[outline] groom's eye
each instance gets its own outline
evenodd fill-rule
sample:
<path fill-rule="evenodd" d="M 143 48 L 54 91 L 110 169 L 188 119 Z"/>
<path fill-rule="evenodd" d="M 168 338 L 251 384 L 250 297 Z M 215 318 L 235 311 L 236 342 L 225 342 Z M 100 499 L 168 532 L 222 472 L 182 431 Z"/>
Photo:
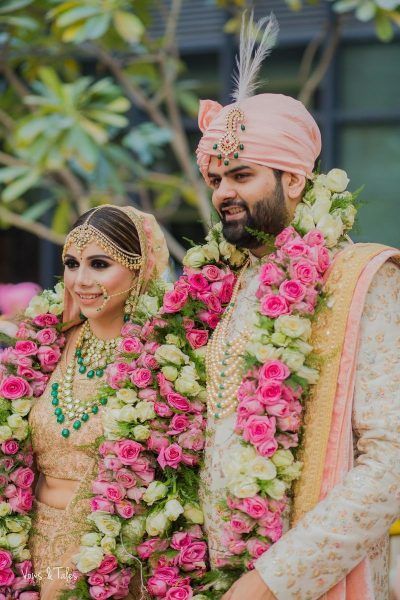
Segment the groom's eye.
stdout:
<path fill-rule="evenodd" d="M 217 188 L 221 180 L 217 178 L 214 178 L 210 180 L 210 183 L 211 187 L 216 188 Z"/>

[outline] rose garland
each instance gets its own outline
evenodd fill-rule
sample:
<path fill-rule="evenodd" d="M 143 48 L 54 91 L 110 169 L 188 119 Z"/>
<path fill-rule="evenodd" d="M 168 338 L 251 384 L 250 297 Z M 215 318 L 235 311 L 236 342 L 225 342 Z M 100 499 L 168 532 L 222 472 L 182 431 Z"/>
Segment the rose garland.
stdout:
<path fill-rule="evenodd" d="M 315 383 L 319 372 L 312 366 L 312 346 L 308 343 L 312 318 L 322 300 L 322 279 L 330 263 L 328 248 L 334 248 L 355 219 L 354 195 L 346 191 L 348 177 L 336 168 L 325 175 L 315 175 L 297 209 L 293 223 L 276 238 L 274 251 L 264 260 L 257 295 L 260 301 L 258 325 L 246 349 L 247 371 L 238 392 L 236 431 L 242 438 L 243 446 L 235 460 L 225 466 L 228 479 L 226 511 L 226 543 L 232 556 L 222 571 L 209 573 L 202 513 L 198 502 L 199 470 L 204 444 L 205 420 L 205 349 L 210 333 L 217 325 L 231 297 L 238 270 L 247 256 L 223 240 L 220 225 L 212 229 L 204 246 L 192 248 L 186 256 L 184 273 L 172 289 L 163 294 L 162 286 L 141 297 L 137 322 L 124 324 L 118 358 L 107 369 L 107 386 L 101 394 L 109 399 L 102 413 L 105 440 L 100 444 L 98 477 L 93 484 L 90 521 L 94 531 L 83 535 L 76 559 L 78 581 L 73 591 L 64 593 L 64 597 L 97 598 L 122 598 L 127 596 L 132 567 L 140 559 L 147 589 L 152 597 L 180 600 L 218 598 L 282 533 L 282 516 L 292 481 L 299 476 L 301 465 L 295 460 L 303 404 L 309 385 Z"/>
<path fill-rule="evenodd" d="M 40 594 L 35 590 L 35 584 L 29 550 L 27 545 L 31 524 L 30 513 L 32 509 L 34 472 L 31 468 L 33 461 L 27 418 L 34 399 L 43 393 L 51 373 L 59 361 L 64 343 L 59 316 L 62 312 L 63 285 L 58 283 L 54 291 L 46 291 L 32 300 L 26 314 L 29 319 L 21 322 L 18 329 L 14 346 L 3 350 L 0 355 L 0 441 L 1 445 L 0 462 L 0 599 L 37 600 Z"/>

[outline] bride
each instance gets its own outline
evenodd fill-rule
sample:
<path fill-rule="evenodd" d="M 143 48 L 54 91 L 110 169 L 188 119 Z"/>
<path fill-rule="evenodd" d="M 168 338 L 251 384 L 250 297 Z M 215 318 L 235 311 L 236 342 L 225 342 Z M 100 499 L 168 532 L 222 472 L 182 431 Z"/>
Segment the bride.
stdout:
<path fill-rule="evenodd" d="M 161 275 L 168 265 L 168 253 L 164 237 L 153 216 L 138 211 L 130 207 L 119 208 L 109 205 L 103 205 L 82 215 L 69 233 L 63 251 L 65 295 L 63 322 L 68 328 L 65 347 L 41 397 L 36 400 L 29 415 L 34 455 L 39 476 L 35 496 L 32 529 L 29 542 L 35 579 L 40 588 L 40 599 L 52 600 L 66 588 L 74 568 L 72 557 L 76 554 L 90 508 L 88 497 L 96 474 L 96 458 L 90 445 L 103 433 L 102 417 L 102 399 L 97 399 L 106 366 L 113 362 L 123 324 L 134 316 L 137 301 L 153 279 Z M 131 599 L 136 597 L 131 583 Z"/>

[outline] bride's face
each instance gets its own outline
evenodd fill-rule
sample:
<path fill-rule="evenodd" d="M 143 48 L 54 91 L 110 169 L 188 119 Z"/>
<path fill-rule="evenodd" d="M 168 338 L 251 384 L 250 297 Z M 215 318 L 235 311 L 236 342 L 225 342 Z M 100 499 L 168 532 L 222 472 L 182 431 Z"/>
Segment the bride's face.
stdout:
<path fill-rule="evenodd" d="M 84 248 L 81 254 L 74 244 L 70 246 L 64 258 L 64 284 L 78 305 L 82 313 L 90 320 L 107 318 L 111 321 L 121 316 L 124 310 L 124 304 L 130 292 L 126 291 L 134 284 L 135 273 L 114 260 L 96 243 L 92 242 Z M 109 296 L 118 295 L 110 298 L 100 310 L 104 302 L 105 294 Z"/>

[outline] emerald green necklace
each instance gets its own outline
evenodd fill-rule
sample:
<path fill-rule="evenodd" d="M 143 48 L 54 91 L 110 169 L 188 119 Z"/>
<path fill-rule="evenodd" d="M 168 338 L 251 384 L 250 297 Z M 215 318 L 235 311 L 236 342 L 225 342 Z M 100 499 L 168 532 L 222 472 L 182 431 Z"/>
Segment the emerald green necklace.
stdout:
<path fill-rule="evenodd" d="M 92 331 L 88 321 L 86 321 L 78 338 L 73 358 L 67 367 L 63 380 L 52 384 L 51 396 L 57 423 L 64 426 L 60 434 L 66 439 L 70 434 L 72 425 L 72 430 L 79 430 L 82 424 L 88 421 L 91 414 L 97 414 L 99 410 L 99 404 L 104 405 L 108 402 L 106 398 L 82 400 L 74 395 L 74 385 L 77 373 L 84 374 L 90 379 L 103 377 L 105 368 L 114 360 L 117 345 L 121 338 L 120 337 L 108 340 L 102 340 L 96 337 Z"/>

